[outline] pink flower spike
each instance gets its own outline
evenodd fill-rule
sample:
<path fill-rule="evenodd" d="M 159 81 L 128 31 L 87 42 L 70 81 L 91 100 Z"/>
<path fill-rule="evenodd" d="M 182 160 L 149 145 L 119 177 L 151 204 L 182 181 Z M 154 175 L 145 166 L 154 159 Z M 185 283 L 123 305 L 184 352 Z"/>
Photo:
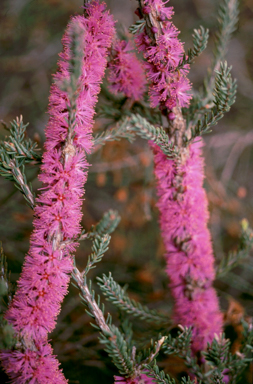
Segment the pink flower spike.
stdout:
<path fill-rule="evenodd" d="M 133 48 L 130 42 L 127 42 L 123 40 L 116 40 L 112 47 L 111 55 L 111 59 L 108 64 L 109 71 L 108 72 L 109 89 L 113 94 L 122 93 L 129 98 L 135 101 L 142 99 L 145 91 L 146 85 L 146 78 L 144 72 L 144 68 L 141 62 L 137 59 L 136 55 L 133 51 Z"/>
<path fill-rule="evenodd" d="M 175 300 L 174 309 L 174 319 L 177 324 L 193 327 L 193 338 L 192 349 L 195 353 L 205 349 L 208 342 L 211 343 L 215 334 L 221 334 L 223 318 L 219 308 L 218 299 L 215 290 L 211 287 L 215 277 L 214 260 L 210 236 L 207 226 L 208 216 L 206 193 L 203 188 L 204 168 L 201 149 L 203 141 L 193 142 L 190 147 L 188 157 L 183 164 L 178 164 L 166 157 L 158 146 L 153 145 L 155 166 L 155 174 L 157 183 L 158 207 L 160 214 L 160 225 L 166 251 L 167 271 L 170 281 L 170 287 Z"/>
<path fill-rule="evenodd" d="M 39 178 L 43 184 L 40 195 L 36 200 L 34 228 L 31 238 L 29 251 L 26 257 L 16 293 L 5 317 L 13 327 L 17 337 L 24 340 L 22 350 L 5 351 L 0 354 L 4 368 L 14 384 L 64 384 L 68 383 L 58 368 L 59 364 L 52 354 L 52 349 L 47 340 L 47 334 L 54 329 L 63 299 L 67 292 L 73 264 L 71 253 L 75 251 L 78 244 L 76 240 L 81 231 L 80 222 L 82 217 L 81 208 L 84 191 L 83 186 L 86 181 L 88 165 L 86 157 L 93 145 L 92 132 L 94 109 L 107 62 L 108 49 L 115 33 L 113 19 L 105 9 L 105 4 L 94 0 L 85 5 L 86 16 L 77 16 L 72 18 L 62 39 L 63 49 L 58 64 L 58 71 L 54 77 L 56 83 L 52 85 L 49 101 L 49 113 L 50 117 L 46 130 L 45 150 Z M 72 132 L 67 124 L 71 97 L 61 85 L 68 83 L 71 76 L 70 67 L 73 54 L 71 50 L 73 35 L 77 35 L 78 47 L 82 65 L 78 81 L 78 94 L 76 99 L 75 124 Z M 68 145 L 65 140 L 69 134 Z"/>
<path fill-rule="evenodd" d="M 147 7 L 153 15 L 157 15 L 159 21 L 160 31 L 157 26 L 151 26 L 151 31 L 154 35 L 152 41 L 146 30 L 135 36 L 135 42 L 140 52 L 143 52 L 144 56 L 147 61 L 145 65 L 148 79 L 150 84 L 149 91 L 151 106 L 156 108 L 159 104 L 162 109 L 166 108 L 171 109 L 177 106 L 182 107 L 188 107 L 191 99 L 191 85 L 189 81 L 186 77 L 188 73 L 188 65 L 181 68 L 177 68 L 184 55 L 184 50 L 183 45 L 178 38 L 179 31 L 170 20 L 173 14 L 173 8 L 164 6 L 169 1 L 157 0 L 146 0 L 144 3 L 143 12 Z"/>

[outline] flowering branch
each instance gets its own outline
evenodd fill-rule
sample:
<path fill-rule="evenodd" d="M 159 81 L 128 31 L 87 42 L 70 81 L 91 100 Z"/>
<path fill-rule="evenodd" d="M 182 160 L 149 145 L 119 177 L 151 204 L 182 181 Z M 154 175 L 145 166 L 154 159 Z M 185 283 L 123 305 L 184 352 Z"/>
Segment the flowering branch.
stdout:
<path fill-rule="evenodd" d="M 44 184 L 44 190 L 38 198 L 35 210 L 35 218 L 30 250 L 26 258 L 16 294 L 6 314 L 7 320 L 12 324 L 17 336 L 21 342 L 16 345 L 17 351 L 6 351 L 2 353 L 2 360 L 5 369 L 14 382 L 24 383 L 33 378 L 39 384 L 61 384 L 67 382 L 58 367 L 59 363 L 52 354 L 52 349 L 47 341 L 47 334 L 54 328 L 57 315 L 60 309 L 60 305 L 66 293 L 73 264 L 71 254 L 77 246 L 75 239 L 80 232 L 81 208 L 83 185 L 87 177 L 87 163 L 84 152 L 89 153 L 93 144 L 91 135 L 92 121 L 100 83 L 105 70 L 107 50 L 111 43 L 114 31 L 112 18 L 105 11 L 105 7 L 94 0 L 86 6 L 86 17 L 78 16 L 72 19 L 62 40 L 64 49 L 60 56 L 59 69 L 55 77 L 55 83 L 51 89 L 49 112 L 50 118 L 46 132 L 47 137 L 41 170 L 40 179 Z"/>

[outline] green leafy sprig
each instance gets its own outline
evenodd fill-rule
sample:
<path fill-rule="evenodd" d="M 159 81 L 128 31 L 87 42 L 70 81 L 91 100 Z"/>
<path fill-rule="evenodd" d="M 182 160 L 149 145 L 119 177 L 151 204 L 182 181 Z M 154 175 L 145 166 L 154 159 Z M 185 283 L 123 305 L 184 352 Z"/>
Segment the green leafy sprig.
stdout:
<path fill-rule="evenodd" d="M 229 252 L 227 256 L 222 259 L 217 269 L 216 273 L 216 277 L 219 278 L 226 274 L 232 269 L 238 265 L 241 261 L 248 257 L 250 249 L 252 248 L 253 244 L 253 232 L 249 225 L 248 221 L 245 219 L 241 222 L 242 230 L 241 235 L 239 241 L 239 245 L 237 251 L 233 251 Z"/>
<path fill-rule="evenodd" d="M 91 288 L 91 281 L 88 286 L 86 280 L 86 276 L 82 276 L 79 270 L 75 267 L 72 274 L 74 280 L 80 291 L 80 295 L 82 300 L 88 308 L 87 313 L 94 319 L 96 324 L 92 323 L 91 325 L 95 328 L 101 331 L 100 340 L 103 345 L 105 350 L 112 359 L 113 362 L 121 374 L 127 377 L 134 375 L 134 364 L 131 358 L 130 352 L 128 349 L 128 345 L 123 335 L 117 327 L 111 323 L 112 319 L 109 313 L 105 319 L 104 312 L 104 305 L 100 303 L 100 296 L 98 295 L 96 300 L 95 293 Z"/>
<path fill-rule="evenodd" d="M 159 313 L 155 310 L 149 309 L 149 308 L 130 298 L 127 294 L 125 289 L 121 287 L 118 283 L 116 283 L 110 272 L 108 278 L 104 273 L 102 278 L 97 277 L 98 284 L 103 293 L 106 297 L 108 301 L 112 302 L 115 305 L 121 310 L 125 312 L 148 322 L 153 322 L 157 323 L 162 324 L 168 323 L 168 317 Z"/>
<path fill-rule="evenodd" d="M 129 118 L 129 124 L 132 130 L 141 137 L 147 140 L 151 140 L 152 141 L 159 146 L 166 156 L 173 158 L 179 154 L 178 149 L 174 144 L 170 143 L 168 135 L 165 130 L 161 127 L 156 127 L 151 124 L 143 117 L 137 114 L 136 115 L 132 114 Z"/>
<path fill-rule="evenodd" d="M 14 331 L 11 325 L 4 318 L 4 312 L 6 309 L 12 298 L 12 290 L 10 282 L 10 277 L 8 274 L 6 257 L 3 251 L 2 245 L 0 243 L 0 349 L 7 349 L 12 348 L 15 344 Z"/>
<path fill-rule="evenodd" d="M 204 28 L 203 26 L 200 26 L 199 29 L 194 29 L 193 36 L 192 34 L 193 40 L 193 48 L 190 48 L 187 53 L 180 62 L 178 66 L 178 69 L 180 69 L 185 66 L 184 65 L 193 63 L 196 57 L 197 57 L 204 51 L 207 46 L 209 37 L 209 30 Z"/>
<path fill-rule="evenodd" d="M 141 20 L 137 20 L 136 23 L 135 23 L 129 27 L 129 32 L 133 34 L 140 33 L 142 32 L 146 24 L 146 21 L 143 19 L 139 19 Z"/>
<path fill-rule="evenodd" d="M 201 368 L 198 364 L 196 357 L 192 355 L 191 348 L 192 331 L 191 327 L 182 327 L 180 324 L 179 327 L 180 329 L 176 337 L 172 337 L 172 335 L 168 335 L 164 344 L 164 348 L 163 349 L 165 354 L 171 355 L 172 354 L 177 356 L 183 359 L 187 367 L 200 381 L 203 380 L 204 376 Z"/>
<path fill-rule="evenodd" d="M 236 80 L 232 79 L 231 72 L 230 74 L 231 68 L 227 66 L 227 62 L 225 62 L 220 64 L 220 70 L 216 71 L 215 86 L 213 94 L 214 94 L 214 101 L 213 99 L 214 106 L 211 110 L 206 112 L 203 118 L 197 121 L 196 125 L 191 128 L 191 138 L 188 140 L 185 136 L 185 142 L 189 143 L 192 140 L 198 136 L 211 132 L 211 127 L 217 124 L 217 123 L 224 115 L 224 113 L 229 111 L 232 105 L 235 101 L 237 87 Z"/>
<path fill-rule="evenodd" d="M 125 117 L 123 121 L 117 124 L 117 126 L 110 129 L 102 133 L 95 137 L 95 145 L 104 145 L 106 141 L 118 140 L 122 138 L 125 138 L 132 142 L 134 138 L 134 134 L 138 135 L 144 139 L 152 141 L 159 146 L 166 156 L 173 158 L 179 155 L 179 150 L 174 144 L 169 142 L 169 138 L 166 132 L 161 126 L 157 127 L 153 125 L 145 118 L 138 114 L 132 114 L 129 116 Z"/>
<path fill-rule="evenodd" d="M 101 133 L 96 135 L 94 138 L 94 146 L 96 150 L 96 147 L 104 145 L 106 142 L 111 141 L 116 141 L 122 139 L 126 139 L 132 142 L 135 138 L 134 132 L 130 131 L 128 128 L 128 117 L 122 121 L 118 122 L 115 127 L 113 127 Z"/>
<path fill-rule="evenodd" d="M 224 374 L 229 375 L 230 381 L 228 381 L 232 384 L 236 384 L 238 378 L 249 363 L 253 360 L 252 353 L 253 337 L 252 324 L 250 325 L 243 321 L 244 329 L 244 339 L 240 350 L 233 355 L 230 351 L 230 340 L 225 339 L 225 335 L 216 336 L 211 344 L 208 344 L 206 352 L 202 352 L 205 359 L 210 367 L 210 369 L 206 375 L 205 374 L 206 378 L 210 378 L 211 382 L 219 383 L 220 378 L 223 378 Z"/>
<path fill-rule="evenodd" d="M 100 331 L 100 340 L 103 345 L 105 350 L 112 359 L 113 362 L 118 369 L 120 373 L 126 377 L 131 377 L 135 373 L 134 363 L 131 356 L 131 351 L 129 351 L 128 344 L 119 328 L 112 324 L 112 319 L 110 313 L 105 319 L 104 308 L 104 304 L 100 304 L 100 296 L 95 297 L 95 292 L 92 288 L 92 282 L 87 283 L 87 275 L 90 270 L 95 267 L 95 264 L 101 261 L 104 254 L 108 249 L 110 237 L 108 233 L 113 231 L 119 221 L 119 217 L 116 211 L 108 211 L 103 217 L 98 224 L 94 225 L 91 232 L 93 238 L 92 253 L 88 258 L 87 265 L 82 273 L 75 265 L 72 274 L 75 283 L 74 285 L 79 289 L 81 299 L 88 309 L 85 311 L 95 320 L 95 324 L 91 323 L 92 326 Z"/>
<path fill-rule="evenodd" d="M 35 196 L 32 190 L 31 184 L 27 182 L 24 165 L 26 163 L 38 163 L 41 161 L 41 157 L 38 153 L 37 144 L 28 139 L 25 138 L 25 134 L 28 124 L 23 124 L 23 117 L 21 116 L 13 121 L 9 130 L 10 134 L 8 138 L 0 143 L 0 175 L 6 179 L 14 182 L 16 187 L 21 191 L 31 208 L 34 208 L 35 200 Z"/>
<path fill-rule="evenodd" d="M 215 81 L 214 73 L 217 71 L 220 66 L 220 64 L 225 58 L 226 53 L 228 48 L 228 45 L 234 31 L 235 31 L 238 20 L 239 10 L 239 0 L 223 0 L 220 4 L 218 12 L 218 21 L 219 25 L 218 30 L 216 34 L 214 54 L 214 59 L 207 78 L 205 81 L 204 98 L 204 104 L 208 102 L 208 99 L 212 99 L 212 94 Z"/>

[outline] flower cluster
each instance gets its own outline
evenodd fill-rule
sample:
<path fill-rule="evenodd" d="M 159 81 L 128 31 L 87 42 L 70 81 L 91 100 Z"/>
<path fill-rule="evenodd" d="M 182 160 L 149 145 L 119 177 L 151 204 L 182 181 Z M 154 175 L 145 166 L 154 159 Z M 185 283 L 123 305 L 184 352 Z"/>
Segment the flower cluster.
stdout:
<path fill-rule="evenodd" d="M 83 186 L 86 180 L 88 163 L 84 154 L 90 152 L 93 144 L 91 136 L 95 104 L 106 65 L 106 57 L 115 32 L 112 18 L 105 9 L 105 5 L 95 0 L 86 5 L 86 16 L 72 17 L 62 41 L 64 51 L 60 54 L 59 67 L 51 93 L 49 103 L 50 118 L 46 130 L 46 140 L 40 176 L 43 186 L 35 208 L 34 230 L 31 237 L 30 249 L 26 257 L 16 293 L 5 318 L 11 323 L 18 337 L 22 342 L 19 350 L 2 352 L 3 366 L 15 383 L 24 383 L 55 384 L 66 383 L 64 376 L 58 369 L 59 364 L 52 354 L 52 350 L 47 341 L 47 334 L 53 330 L 62 300 L 66 294 L 73 264 L 71 254 L 77 247 L 77 238 L 81 230 L 80 226 Z M 82 51 L 81 68 L 78 80 L 74 112 L 74 123 L 71 129 L 68 123 L 72 102 L 69 90 L 64 89 L 64 84 L 70 84 L 71 72 L 71 63 L 74 59 L 72 50 L 73 36 L 78 30 L 79 47 Z"/>
<path fill-rule="evenodd" d="M 174 106 L 187 107 L 191 98 L 190 90 L 191 86 L 189 81 L 186 76 L 188 69 L 187 65 L 180 69 L 177 68 L 184 55 L 184 50 L 183 45 L 178 38 L 179 32 L 170 20 L 173 14 L 173 8 L 164 6 L 168 1 L 164 3 L 163 0 L 144 0 L 145 5 L 141 11 L 145 18 L 150 15 L 156 15 L 158 24 L 158 27 L 154 26 L 150 29 L 155 39 L 151 38 L 146 29 L 137 36 L 135 40 L 140 51 L 143 52 L 144 57 L 147 61 L 146 65 L 147 77 L 150 82 L 150 94 L 151 106 L 155 107 L 159 105 L 161 109 L 168 109 L 170 112 Z"/>
<path fill-rule="evenodd" d="M 193 326 L 193 343 L 192 348 L 194 352 L 206 349 L 207 342 L 211 342 L 215 334 L 219 334 L 222 329 L 222 316 L 220 312 L 217 296 L 212 284 L 215 276 L 213 255 L 209 231 L 207 227 L 208 214 L 206 193 L 203 188 L 203 171 L 204 165 L 201 150 L 202 142 L 198 141 L 192 144 L 189 150 L 189 155 L 184 164 L 178 164 L 173 160 L 168 159 L 158 146 L 154 146 L 155 175 L 157 180 L 157 193 L 159 197 L 158 206 L 160 214 L 160 225 L 166 250 L 167 272 L 170 279 L 170 286 L 175 300 L 174 315 L 175 322 L 187 326 Z"/>
<path fill-rule="evenodd" d="M 46 383 L 53 384 L 65 384 L 67 383 L 60 369 L 58 369 L 59 363 L 56 358 L 52 354 L 52 347 L 44 340 L 39 339 L 38 342 L 34 340 L 33 348 L 25 348 L 22 350 L 17 350 L 10 353 L 2 353 L 2 363 L 6 370 L 12 383 L 23 384 L 29 383 L 34 384 Z"/>
<path fill-rule="evenodd" d="M 135 101 L 142 99 L 146 86 L 146 78 L 144 72 L 143 64 L 138 60 L 133 50 L 131 43 L 124 40 L 116 40 L 112 47 L 111 55 L 111 59 L 108 65 L 109 69 L 108 77 L 109 83 L 109 88 L 111 92 L 116 93 L 120 92 L 129 98 Z"/>

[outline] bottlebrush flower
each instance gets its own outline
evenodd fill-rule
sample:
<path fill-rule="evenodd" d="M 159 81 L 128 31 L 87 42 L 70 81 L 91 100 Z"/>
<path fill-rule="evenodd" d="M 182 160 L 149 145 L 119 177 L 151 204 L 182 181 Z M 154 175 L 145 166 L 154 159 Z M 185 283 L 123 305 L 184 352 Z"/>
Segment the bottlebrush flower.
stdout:
<path fill-rule="evenodd" d="M 39 342 L 34 341 L 34 348 L 27 348 L 14 351 L 10 354 L 9 350 L 1 353 L 2 364 L 13 383 L 24 384 L 29 383 L 30 384 L 45 383 L 43 384 L 50 383 L 65 384 L 66 382 L 62 372 L 58 369 L 59 363 L 56 358 L 52 354 L 52 349 L 45 339 L 44 341 L 39 340 Z"/>
<path fill-rule="evenodd" d="M 120 92 L 127 96 L 135 101 L 142 99 L 143 95 L 145 91 L 146 83 L 146 78 L 144 73 L 144 69 L 142 64 L 137 58 L 134 52 L 130 42 L 127 42 L 123 40 L 116 40 L 112 47 L 111 55 L 111 59 L 108 65 L 109 69 L 108 78 L 109 84 L 109 88 L 111 92 L 116 94 Z"/>
<path fill-rule="evenodd" d="M 6 314 L 6 319 L 12 324 L 18 339 L 22 340 L 20 348 L 15 351 L 2 352 L 3 365 L 13 382 L 21 384 L 26 382 L 40 384 L 57 384 L 66 383 L 64 376 L 58 369 L 59 364 L 52 354 L 52 350 L 47 341 L 47 334 L 54 329 L 62 300 L 66 294 L 73 265 L 71 254 L 78 245 L 76 240 L 81 230 L 80 226 L 83 186 L 86 181 L 88 164 L 85 155 L 92 149 L 92 129 L 95 104 L 106 65 L 107 54 L 115 32 L 113 19 L 105 9 L 105 5 L 95 0 L 85 6 L 86 15 L 72 17 L 62 41 L 64 50 L 60 55 L 59 68 L 52 86 L 49 102 L 49 110 L 50 118 L 46 130 L 45 152 L 39 178 L 44 184 L 35 209 L 34 229 L 31 238 L 30 249 L 26 257 L 16 293 L 9 309 Z M 77 41 L 82 52 L 81 70 L 77 83 L 74 109 L 71 103 L 71 92 L 65 91 L 63 85 L 68 83 L 71 76 L 71 61 L 75 60 L 72 50 L 73 36 L 78 32 Z M 74 124 L 71 128 L 68 123 L 69 113 L 74 113 Z"/>
<path fill-rule="evenodd" d="M 174 106 L 187 107 L 191 98 L 190 90 L 192 86 L 186 76 L 188 72 L 188 64 L 180 69 L 176 69 L 183 57 L 184 53 L 183 43 L 178 38 L 179 32 L 170 20 L 173 14 L 173 8 L 164 6 L 169 1 L 155 0 L 146 0 L 142 11 L 144 15 L 155 14 L 160 26 L 160 30 L 156 27 L 152 27 L 151 30 L 154 35 L 153 41 L 148 34 L 146 29 L 135 37 L 135 41 L 139 49 L 143 54 L 147 61 L 146 65 L 147 77 L 150 82 L 150 96 L 151 106 L 155 107 L 159 105 L 161 109 L 167 108 L 171 111 Z"/>
<path fill-rule="evenodd" d="M 173 160 L 167 158 L 158 146 L 154 146 L 155 175 L 157 182 L 157 192 L 159 199 L 157 204 L 160 214 L 160 226 L 166 250 L 167 272 L 169 276 L 171 290 L 175 300 L 174 311 L 174 318 L 177 324 L 185 326 L 193 326 L 193 339 L 192 350 L 196 352 L 205 349 L 207 342 L 211 343 L 214 336 L 222 331 L 222 315 L 219 310 L 219 306 L 216 293 L 212 286 L 215 276 L 213 255 L 210 235 L 207 225 L 208 217 L 207 200 L 203 184 L 203 170 L 204 166 L 201 148 L 203 143 L 199 141 L 190 145 L 189 154 L 184 163 L 177 163 Z"/>

